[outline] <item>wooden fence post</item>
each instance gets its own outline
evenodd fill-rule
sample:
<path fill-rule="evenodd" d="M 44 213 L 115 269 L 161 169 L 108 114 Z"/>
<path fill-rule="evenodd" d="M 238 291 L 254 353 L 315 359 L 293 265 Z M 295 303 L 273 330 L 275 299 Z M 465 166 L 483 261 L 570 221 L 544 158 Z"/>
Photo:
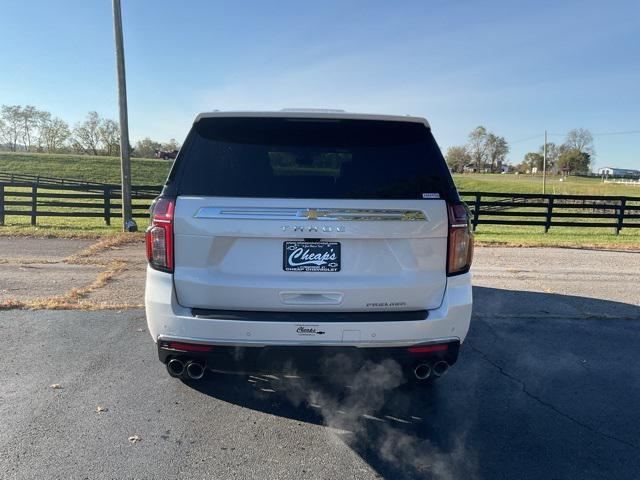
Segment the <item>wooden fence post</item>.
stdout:
<path fill-rule="evenodd" d="M 110 226 L 110 221 L 111 207 L 110 203 L 111 189 L 109 186 L 105 185 L 104 189 L 104 193 L 103 197 L 104 201 L 104 219 L 107 226 Z"/>
<path fill-rule="evenodd" d="M 478 222 L 480 209 L 481 199 L 481 194 L 476 192 L 475 197 L 474 211 L 473 220 L 473 231 L 476 231 L 477 226 Z"/>
<path fill-rule="evenodd" d="M 4 185 L 0 184 L 0 226 L 4 225 L 5 216 L 4 209 L 4 204 L 5 194 Z"/>
<path fill-rule="evenodd" d="M 37 187 L 35 184 L 33 187 L 32 185 L 31 214 L 31 225 L 34 226 L 36 225 L 37 211 Z"/>
<path fill-rule="evenodd" d="M 620 207 L 618 211 L 618 218 L 616 230 L 616 235 L 618 235 L 623 227 L 624 214 L 626 206 L 626 197 L 622 197 L 620 201 L 621 202 Z"/>
<path fill-rule="evenodd" d="M 544 229 L 544 233 L 547 233 L 551 226 L 552 216 L 553 205 L 554 201 L 552 196 L 548 196 L 548 202 L 546 220 Z"/>

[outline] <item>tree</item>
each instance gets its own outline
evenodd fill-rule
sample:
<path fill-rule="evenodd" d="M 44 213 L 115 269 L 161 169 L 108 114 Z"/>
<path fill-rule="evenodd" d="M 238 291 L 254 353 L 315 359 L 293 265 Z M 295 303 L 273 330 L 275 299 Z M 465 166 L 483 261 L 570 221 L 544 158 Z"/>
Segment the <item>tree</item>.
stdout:
<path fill-rule="evenodd" d="M 36 135 L 36 131 L 38 124 L 38 122 L 42 112 L 38 111 L 33 105 L 28 105 L 23 107 L 19 107 L 20 129 L 21 138 L 26 151 L 30 151 L 31 149 L 32 141 Z"/>
<path fill-rule="evenodd" d="M 5 137 L 6 125 L 3 119 L 0 116 L 0 142 L 3 142 L 5 141 Z M 0 147 L 2 147 L 5 146 L 0 143 Z"/>
<path fill-rule="evenodd" d="M 0 132 L 4 141 L 6 142 L 11 151 L 16 151 L 21 133 L 21 117 L 22 107 L 18 105 L 3 105 L 0 110 L 0 119 L 2 122 L 2 128 Z"/>
<path fill-rule="evenodd" d="M 547 171 L 557 171 L 557 161 L 561 153 L 563 153 L 565 149 L 562 145 L 558 146 L 552 142 L 547 142 L 546 152 L 547 162 Z M 541 145 L 539 151 L 541 158 L 543 158 L 544 152 L 544 145 Z"/>
<path fill-rule="evenodd" d="M 65 144 L 71 135 L 71 131 L 67 123 L 59 117 L 55 117 L 51 122 L 48 129 L 47 137 L 47 147 L 50 152 L 56 152 L 62 150 Z"/>
<path fill-rule="evenodd" d="M 558 159 L 558 167 L 560 170 L 569 174 L 574 173 L 588 173 L 590 169 L 590 163 L 591 159 L 589 154 L 575 149 L 564 152 Z"/>
<path fill-rule="evenodd" d="M 0 148 L 4 147 L 5 145 L 8 146 L 10 145 L 10 139 L 8 127 L 5 121 L 0 116 Z"/>
<path fill-rule="evenodd" d="M 525 158 L 521 163 L 517 164 L 514 168 L 517 173 L 522 174 L 526 174 L 526 173 L 531 171 L 531 169 L 530 165 Z"/>
<path fill-rule="evenodd" d="M 51 116 L 50 112 L 44 111 L 39 111 L 37 131 L 36 142 L 36 148 L 38 152 L 46 151 L 46 146 L 45 131 L 48 125 L 51 121 Z"/>
<path fill-rule="evenodd" d="M 85 121 L 76 125 L 73 132 L 75 148 L 89 153 L 94 155 L 98 155 L 101 141 L 100 129 L 102 121 L 98 113 L 94 111 L 92 111 L 87 114 Z"/>
<path fill-rule="evenodd" d="M 145 138 L 137 142 L 135 148 L 135 155 L 139 157 L 146 158 L 154 158 L 156 150 L 160 150 L 163 146 L 158 142 L 153 140 L 146 136 Z"/>
<path fill-rule="evenodd" d="M 485 146 L 488 159 L 490 162 L 490 171 L 494 172 L 502 169 L 502 164 L 506 159 L 509 149 L 508 143 L 504 137 L 498 136 L 492 133 L 488 133 L 485 141 L 486 145 Z"/>
<path fill-rule="evenodd" d="M 446 161 L 451 171 L 461 173 L 459 172 L 463 172 L 465 166 L 471 163 L 471 157 L 468 152 L 466 146 L 453 146 L 448 148 L 446 155 Z"/>
<path fill-rule="evenodd" d="M 587 154 L 592 157 L 595 153 L 593 145 L 593 137 L 589 130 L 581 128 L 569 131 L 566 137 L 564 145 L 568 151 L 573 150 Z"/>
<path fill-rule="evenodd" d="M 98 129 L 100 139 L 105 149 L 106 155 L 110 156 L 119 155 L 120 132 L 118 123 L 110 119 L 104 119 L 100 121 Z"/>
<path fill-rule="evenodd" d="M 477 171 L 484 171 L 487 157 L 487 144 L 486 146 L 487 131 L 484 126 L 477 126 L 469 135 L 469 139 L 468 150 L 472 160 L 475 163 Z"/>
<path fill-rule="evenodd" d="M 50 112 L 42 112 L 39 118 L 38 133 L 39 133 L 38 142 L 39 149 L 45 149 L 48 153 L 56 152 L 62 149 L 65 143 L 70 138 L 71 134 L 68 124 L 58 117 L 52 118 Z"/>
<path fill-rule="evenodd" d="M 176 150 L 176 151 L 180 149 L 180 144 L 174 139 L 176 138 L 172 138 L 167 142 L 163 144 L 162 143 L 161 149 L 165 151 L 172 151 Z"/>
<path fill-rule="evenodd" d="M 544 157 L 539 153 L 533 152 L 529 152 L 525 154 L 523 163 L 526 165 L 526 170 L 532 173 L 534 168 L 539 172 L 541 172 L 543 168 L 543 163 Z"/>
<path fill-rule="evenodd" d="M 517 166 L 510 163 L 508 162 L 510 161 L 506 160 L 502 163 L 502 171 L 504 171 L 506 173 L 513 173 L 517 171 Z"/>

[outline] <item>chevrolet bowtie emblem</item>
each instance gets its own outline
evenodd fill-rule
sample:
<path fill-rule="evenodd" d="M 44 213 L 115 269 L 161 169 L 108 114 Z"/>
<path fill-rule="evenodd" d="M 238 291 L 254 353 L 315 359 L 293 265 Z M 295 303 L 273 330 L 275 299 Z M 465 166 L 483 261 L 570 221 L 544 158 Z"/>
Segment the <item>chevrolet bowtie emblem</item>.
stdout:
<path fill-rule="evenodd" d="M 308 220 L 317 220 L 318 218 L 318 211 L 314 209 L 309 209 L 307 212 L 307 216 Z"/>

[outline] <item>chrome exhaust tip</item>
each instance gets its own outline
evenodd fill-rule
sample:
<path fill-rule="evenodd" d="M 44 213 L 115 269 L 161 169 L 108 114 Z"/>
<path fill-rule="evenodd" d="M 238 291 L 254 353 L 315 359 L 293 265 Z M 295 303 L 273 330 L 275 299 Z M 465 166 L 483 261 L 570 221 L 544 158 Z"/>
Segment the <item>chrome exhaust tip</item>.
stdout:
<path fill-rule="evenodd" d="M 202 363 L 195 361 L 191 361 L 186 364 L 186 373 L 188 378 L 195 380 L 201 379 L 204 375 L 205 369 Z"/>
<path fill-rule="evenodd" d="M 414 369 L 414 373 L 415 377 L 419 380 L 424 380 L 428 378 L 431 374 L 431 367 L 427 364 L 418 364 Z"/>
<path fill-rule="evenodd" d="M 166 367 L 169 374 L 173 377 L 180 377 L 184 373 L 185 367 L 184 363 L 180 359 L 173 358 L 167 363 Z"/>
<path fill-rule="evenodd" d="M 433 369 L 434 374 L 439 377 L 442 376 L 448 371 L 449 365 L 446 361 L 441 360 L 435 363 Z"/>

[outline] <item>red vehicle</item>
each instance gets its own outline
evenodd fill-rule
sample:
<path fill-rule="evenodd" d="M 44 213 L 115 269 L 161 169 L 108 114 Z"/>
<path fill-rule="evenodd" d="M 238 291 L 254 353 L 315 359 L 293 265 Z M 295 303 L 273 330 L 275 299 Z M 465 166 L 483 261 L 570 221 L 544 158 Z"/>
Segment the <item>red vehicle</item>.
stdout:
<path fill-rule="evenodd" d="M 167 160 L 172 159 L 172 160 L 176 158 L 178 151 L 179 150 L 164 151 L 166 150 L 155 150 L 155 158 L 161 158 Z"/>

